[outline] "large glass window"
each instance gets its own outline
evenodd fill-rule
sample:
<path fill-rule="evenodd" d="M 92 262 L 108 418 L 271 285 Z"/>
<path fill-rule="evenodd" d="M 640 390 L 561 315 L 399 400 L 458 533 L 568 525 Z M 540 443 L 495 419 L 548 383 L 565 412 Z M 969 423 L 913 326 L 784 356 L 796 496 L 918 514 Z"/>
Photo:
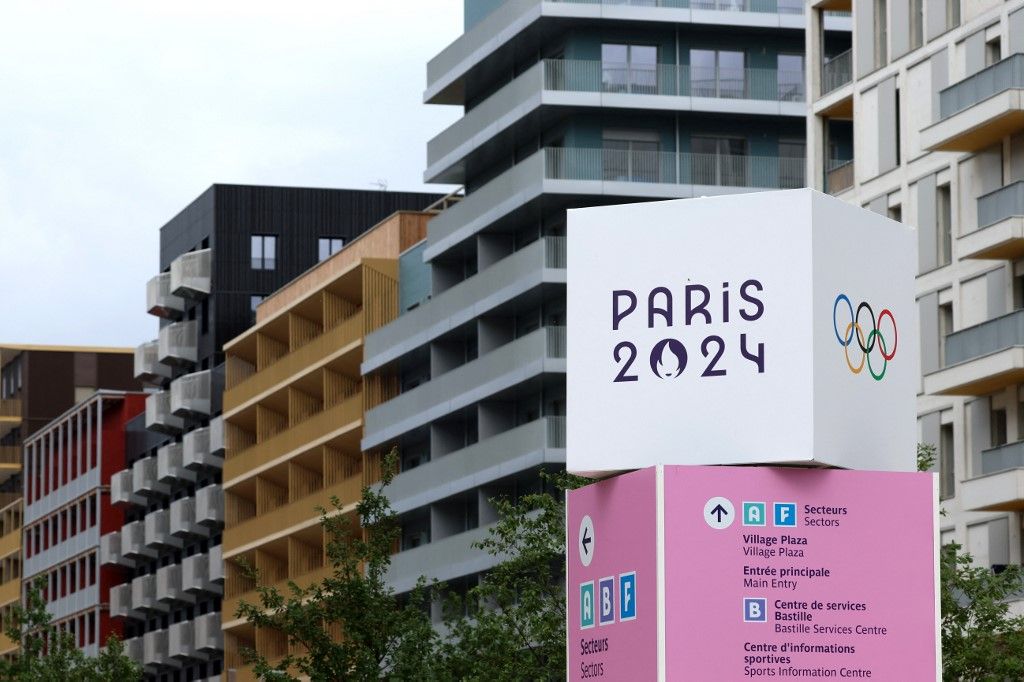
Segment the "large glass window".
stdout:
<path fill-rule="evenodd" d="M 658 50 L 656 46 L 646 45 L 614 44 L 602 44 L 602 87 L 605 92 L 629 92 L 643 94 L 657 94 L 657 74 Z"/>
<path fill-rule="evenodd" d="M 779 140 L 779 188 L 801 188 L 805 186 L 806 146 L 804 140 Z"/>
<path fill-rule="evenodd" d="M 694 184 L 700 184 L 716 186 L 747 186 L 747 145 L 745 139 L 729 137 L 708 137 L 694 136 L 691 141 L 692 176 Z"/>
<path fill-rule="evenodd" d="M 745 59 L 745 53 L 741 51 L 704 49 L 691 49 L 690 54 L 690 73 L 691 95 L 697 97 L 747 98 Z"/>
<path fill-rule="evenodd" d="M 660 178 L 660 158 L 658 137 L 656 133 L 647 131 L 605 130 L 603 137 L 603 180 L 641 182 L 658 182 Z"/>
<path fill-rule="evenodd" d="M 782 101 L 804 101 L 804 56 L 800 54 L 779 54 L 777 58 L 777 71 L 778 99 Z"/>
<path fill-rule="evenodd" d="M 276 270 L 276 235 L 253 235 L 251 238 L 251 267 L 255 270 Z"/>

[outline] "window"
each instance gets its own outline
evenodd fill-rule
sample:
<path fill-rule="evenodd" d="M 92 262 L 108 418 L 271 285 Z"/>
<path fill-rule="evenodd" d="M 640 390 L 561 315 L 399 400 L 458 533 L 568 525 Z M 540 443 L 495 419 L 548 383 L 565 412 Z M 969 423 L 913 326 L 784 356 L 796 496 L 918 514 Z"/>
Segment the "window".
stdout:
<path fill-rule="evenodd" d="M 887 49 L 887 0 L 874 0 L 874 37 L 875 41 L 874 50 L 874 67 L 878 68 L 886 64 L 888 60 Z"/>
<path fill-rule="evenodd" d="M 321 261 L 325 260 L 342 249 L 344 239 L 331 237 L 322 237 L 318 239 L 318 260 Z"/>
<path fill-rule="evenodd" d="M 255 318 L 256 310 L 259 304 L 266 298 L 265 295 L 250 295 L 250 309 L 254 320 Z"/>
<path fill-rule="evenodd" d="M 937 256 L 937 262 L 939 266 L 950 264 L 952 259 L 952 237 L 951 194 L 949 185 L 944 185 L 936 188 L 936 228 L 938 233 L 936 242 L 938 251 Z"/>
<path fill-rule="evenodd" d="M 607 130 L 603 132 L 603 180 L 642 182 L 658 182 L 660 175 L 660 147 L 657 133 L 647 131 Z"/>
<path fill-rule="evenodd" d="M 896 206 L 889 207 L 887 211 L 887 216 L 888 218 L 897 222 L 902 222 L 902 209 L 900 205 L 894 205 Z"/>
<path fill-rule="evenodd" d="M 897 167 L 901 164 L 901 106 L 900 89 L 895 87 L 894 94 L 894 112 L 895 116 L 894 125 L 895 163 Z"/>
<path fill-rule="evenodd" d="M 780 188 L 801 188 L 805 186 L 805 165 L 806 145 L 803 140 L 791 140 L 779 139 L 779 174 Z"/>
<path fill-rule="evenodd" d="M 986 66 L 990 66 L 1000 61 L 1001 59 L 1001 41 L 999 37 L 995 37 L 995 38 L 987 42 L 985 48 L 985 54 Z"/>
<path fill-rule="evenodd" d="M 946 26 L 947 30 L 960 25 L 960 5 L 959 0 L 946 0 Z"/>
<path fill-rule="evenodd" d="M 645 94 L 656 94 L 658 90 L 657 66 L 658 60 L 658 47 L 649 45 L 602 44 L 602 89 L 607 92 L 627 92 Z"/>
<path fill-rule="evenodd" d="M 947 366 L 946 357 L 946 337 L 953 332 L 953 311 L 952 302 L 939 305 L 938 310 L 939 362 L 941 368 Z"/>
<path fill-rule="evenodd" d="M 955 494 L 954 446 L 953 424 L 943 424 L 940 428 L 939 457 L 940 499 L 951 499 Z"/>
<path fill-rule="evenodd" d="M 779 54 L 777 58 L 777 68 L 778 100 L 783 101 L 804 101 L 804 56 L 800 54 Z"/>
<path fill-rule="evenodd" d="M 924 22 L 923 15 L 923 0 L 911 0 L 910 11 L 910 50 L 920 47 L 923 43 L 923 26 Z"/>
<path fill-rule="evenodd" d="M 991 409 L 990 419 L 991 447 L 997 447 L 1007 444 L 1007 416 L 1006 409 Z"/>
<path fill-rule="evenodd" d="M 690 49 L 690 73 L 691 95 L 697 97 L 740 98 L 747 97 L 745 61 L 745 53 L 741 51 L 697 49 Z"/>
<path fill-rule="evenodd" d="M 251 238 L 251 268 L 254 270 L 276 270 L 276 235 L 253 235 Z"/>
<path fill-rule="evenodd" d="M 696 136 L 691 139 L 692 179 L 694 184 L 721 186 L 747 186 L 747 167 L 746 140 L 742 138 L 716 137 L 704 137 Z"/>

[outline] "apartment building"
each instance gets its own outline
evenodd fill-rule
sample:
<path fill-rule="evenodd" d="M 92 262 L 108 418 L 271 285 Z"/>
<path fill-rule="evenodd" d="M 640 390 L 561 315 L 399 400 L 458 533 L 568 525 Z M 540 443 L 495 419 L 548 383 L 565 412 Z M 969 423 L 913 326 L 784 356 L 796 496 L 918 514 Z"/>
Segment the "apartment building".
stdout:
<path fill-rule="evenodd" d="M 159 336 L 135 350 L 135 375 L 155 389 L 147 398 L 145 413 L 130 422 L 125 468 L 111 477 L 111 500 L 124 511 L 124 526 L 101 539 L 101 563 L 127 567 L 132 581 L 111 591 L 129 655 L 144 665 L 147 680 L 166 682 L 219 678 L 224 666 L 220 615 L 224 577 L 221 544 L 224 513 L 222 478 L 224 437 L 221 416 L 224 381 L 223 344 L 252 325 L 257 305 L 269 294 L 342 247 L 375 222 L 400 209 L 420 209 L 439 198 L 431 194 L 325 189 L 213 185 L 160 229 L 159 271 L 146 285 L 147 311 L 160 319 Z"/>
<path fill-rule="evenodd" d="M 112 621 L 109 610 L 111 588 L 124 582 L 127 574 L 121 567 L 99 564 L 100 535 L 122 528 L 123 512 L 111 506 L 109 486 L 111 475 L 124 468 L 127 422 L 145 409 L 145 394 L 102 390 L 79 403 L 26 440 L 24 447 L 24 547 L 23 594 L 39 581 L 47 608 L 58 630 L 69 633 L 85 654 L 95 656 L 111 634 L 123 635 L 120 624 Z"/>
<path fill-rule="evenodd" d="M 538 489 L 538 468 L 562 466 L 565 454 L 565 210 L 582 206 L 805 186 L 804 6 L 787 0 L 517 0 L 465 1 L 465 32 L 428 63 L 425 103 L 463 106 L 464 116 L 428 142 L 426 180 L 463 184 L 466 197 L 430 221 L 426 242 L 401 258 L 400 317 L 365 338 L 364 376 L 396 379 L 402 393 L 366 414 L 362 447 L 367 452 L 399 445 L 403 470 L 387 491 L 404 525 L 401 550 L 394 558 L 390 578 L 398 590 L 410 589 L 422 573 L 464 590 L 492 562 L 471 547 L 497 518 L 490 499 Z M 824 32 L 840 52 L 848 47 L 850 17 L 829 13 Z"/>
<path fill-rule="evenodd" d="M 64 346 L 0 344 L 0 626 L 10 621 L 13 607 L 20 599 L 22 587 L 22 517 L 24 510 L 22 499 L 22 450 L 24 441 L 64 412 L 99 389 L 135 390 L 140 386 L 132 377 L 131 349 Z M 0 655 L 9 655 L 19 647 L 0 632 Z"/>
<path fill-rule="evenodd" d="M 937 0 L 852 0 L 826 0 L 810 4 L 808 43 L 812 113 L 808 120 L 809 172 L 813 186 L 918 228 L 919 242 L 917 289 L 921 330 L 922 378 L 918 403 L 920 441 L 937 445 L 942 505 L 949 513 L 942 518 L 942 541 L 962 543 L 978 564 L 994 568 L 1021 562 L 1024 461 L 1024 260 L 1024 2 Z M 823 56 L 829 36 L 819 31 L 823 10 L 853 9 L 852 52 L 841 69 Z M 844 164 L 836 164 L 838 149 L 853 150 Z"/>
<path fill-rule="evenodd" d="M 395 395 L 395 381 L 360 377 L 365 335 L 397 317 L 399 255 L 424 239 L 430 212 L 399 212 L 392 215 L 258 305 L 256 325 L 225 345 L 227 379 L 223 416 L 227 446 L 224 464 L 225 522 L 222 547 L 226 573 L 223 621 L 227 667 L 239 682 L 255 678 L 241 659 L 241 648 L 251 648 L 273 662 L 289 652 L 285 634 L 253 627 L 235 616 L 240 601 L 259 604 L 256 585 L 238 563 L 242 560 L 259 571 L 261 584 L 275 585 L 285 593 L 288 580 L 310 586 L 332 570 L 324 555 L 327 543 L 317 508 L 331 509 L 333 496 L 341 501 L 345 513 L 353 512 L 363 486 L 380 479 L 380 462 L 375 454 L 360 451 L 364 411 Z"/>

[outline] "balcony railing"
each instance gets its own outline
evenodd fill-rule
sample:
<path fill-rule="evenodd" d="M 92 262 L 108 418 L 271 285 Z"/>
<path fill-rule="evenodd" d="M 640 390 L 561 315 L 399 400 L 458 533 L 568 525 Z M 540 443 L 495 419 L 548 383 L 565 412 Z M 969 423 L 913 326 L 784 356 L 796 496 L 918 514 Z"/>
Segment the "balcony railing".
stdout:
<path fill-rule="evenodd" d="M 18 399 L 2 399 L 0 402 L 0 417 L 13 418 L 20 418 L 22 413 L 21 408 L 21 401 Z"/>
<path fill-rule="evenodd" d="M 159 341 L 155 340 L 138 345 L 134 353 L 134 375 L 136 379 L 148 383 L 160 383 L 171 376 L 171 368 L 159 362 Z"/>
<path fill-rule="evenodd" d="M 184 311 L 184 302 L 182 298 L 171 294 L 171 272 L 164 272 L 148 280 L 146 290 L 147 310 L 150 314 L 168 319 L 179 319 Z"/>
<path fill-rule="evenodd" d="M 187 253 L 181 255 L 172 262 L 170 272 L 171 276 L 170 285 L 171 292 L 175 295 L 191 298 L 201 298 L 209 295 L 211 288 L 211 280 L 212 260 L 210 248 Z"/>
<path fill-rule="evenodd" d="M 852 81 L 852 48 L 835 56 L 822 64 L 822 74 L 821 91 L 823 95 L 828 93 Z"/>
<path fill-rule="evenodd" d="M 170 324 L 160 329 L 158 337 L 158 350 L 159 362 L 176 365 L 190 365 L 196 363 L 198 359 L 198 326 L 196 320 L 189 320 Z"/>
<path fill-rule="evenodd" d="M 803 4 L 792 0 L 551 0 L 549 1 L 579 4 L 659 8 L 746 12 L 771 13 L 801 15 L 804 11 Z"/>
<path fill-rule="evenodd" d="M 770 188 L 797 188 L 805 186 L 805 160 L 801 158 L 738 155 L 570 148 L 546 148 L 545 171 L 547 179 L 651 183 Z"/>
<path fill-rule="evenodd" d="M 1018 181 L 979 197 L 977 202 L 978 226 L 983 227 L 997 223 L 1014 216 L 1024 216 L 1024 181 Z"/>
<path fill-rule="evenodd" d="M 955 332 L 946 336 L 945 347 L 945 366 L 950 366 L 999 351 L 1013 346 L 1024 345 L 1024 309 L 1022 309 Z"/>
<path fill-rule="evenodd" d="M 1019 53 L 1010 56 L 955 84 L 940 91 L 940 120 L 950 117 L 999 93 L 1012 88 L 1024 88 L 1024 54 Z"/>
<path fill-rule="evenodd" d="M 643 65 L 580 60 L 544 60 L 545 88 L 550 90 L 680 96 L 798 102 L 804 101 L 804 73 L 800 71 L 781 71 L 773 69 L 747 68 L 706 68 L 671 64 Z"/>
<path fill-rule="evenodd" d="M 149 395 L 146 399 L 145 423 L 147 429 L 157 431 L 171 435 L 179 433 L 183 427 L 183 421 L 181 417 L 174 416 L 171 411 L 171 395 L 169 391 L 161 391 Z"/>
<path fill-rule="evenodd" d="M 836 194 L 852 187 L 854 183 L 854 160 L 833 162 L 830 167 L 826 172 L 826 192 L 830 194 Z"/>
<path fill-rule="evenodd" d="M 197 414 L 208 415 L 211 411 L 211 388 L 212 374 L 210 369 L 184 375 L 173 381 L 170 387 L 170 409 L 176 416 L 188 416 Z"/>
<path fill-rule="evenodd" d="M 1024 468 L 1024 440 L 981 451 L 981 476 L 1016 468 Z"/>

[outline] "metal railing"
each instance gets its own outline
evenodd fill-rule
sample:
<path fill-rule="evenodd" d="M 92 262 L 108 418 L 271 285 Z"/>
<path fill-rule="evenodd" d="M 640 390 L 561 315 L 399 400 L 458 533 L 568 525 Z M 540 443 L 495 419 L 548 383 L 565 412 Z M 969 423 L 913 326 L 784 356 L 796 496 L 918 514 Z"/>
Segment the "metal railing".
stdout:
<path fill-rule="evenodd" d="M 594 60 L 544 60 L 545 89 L 566 91 L 705 97 L 710 98 L 801 102 L 805 100 L 804 72 L 756 68 L 709 68 L 670 64 L 645 65 L 605 62 Z"/>
<path fill-rule="evenodd" d="M 616 150 L 589 148 L 545 148 L 545 177 L 549 179 L 582 180 L 768 188 L 797 188 L 805 186 L 805 158 L 787 157 Z"/>
<path fill-rule="evenodd" d="M 1024 308 L 947 335 L 945 341 L 945 363 L 946 367 L 987 355 L 1013 346 L 1024 345 Z"/>
<path fill-rule="evenodd" d="M 1001 92 L 1013 88 L 1024 88 L 1024 54 L 1016 53 L 955 84 L 940 91 L 939 119 L 945 119 Z"/>
<path fill-rule="evenodd" d="M 981 451 L 981 474 L 985 475 L 1017 468 L 1024 468 L 1024 441 L 1006 444 Z"/>
<path fill-rule="evenodd" d="M 1017 181 L 981 196 L 977 200 L 978 228 L 991 225 L 1014 216 L 1024 216 L 1024 181 Z"/>
<path fill-rule="evenodd" d="M 837 55 L 822 64 L 822 75 L 821 90 L 822 94 L 828 93 L 852 81 L 852 49 L 849 49 Z"/>
<path fill-rule="evenodd" d="M 854 160 L 833 162 L 826 172 L 825 182 L 826 188 L 826 192 L 830 194 L 836 194 L 852 187 L 854 183 Z"/>
<path fill-rule="evenodd" d="M 567 261 L 567 246 L 565 237 L 557 237 L 549 236 L 545 238 L 545 267 L 550 268 L 565 268 Z"/>
<path fill-rule="evenodd" d="M 555 2 L 598 5 L 682 9 L 768 13 L 800 15 L 804 13 L 804 8 L 802 3 L 795 0 L 549 0 Z"/>
<path fill-rule="evenodd" d="M 548 416 L 544 418 L 547 423 L 547 443 L 548 447 L 557 448 L 565 448 L 566 444 L 566 418 L 563 416 Z"/>

